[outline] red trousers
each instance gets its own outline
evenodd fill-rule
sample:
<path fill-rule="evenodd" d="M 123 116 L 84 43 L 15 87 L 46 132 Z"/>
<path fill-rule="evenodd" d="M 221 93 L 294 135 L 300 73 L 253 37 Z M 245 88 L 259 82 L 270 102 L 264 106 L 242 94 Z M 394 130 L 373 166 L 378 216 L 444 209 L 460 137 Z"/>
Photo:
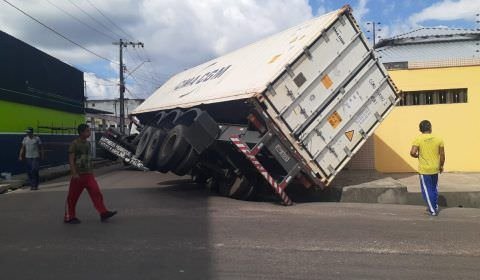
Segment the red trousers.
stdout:
<path fill-rule="evenodd" d="M 101 192 L 93 174 L 80 174 L 78 178 L 72 178 L 70 182 L 69 190 L 66 202 L 65 213 L 65 220 L 69 220 L 76 217 L 75 208 L 82 191 L 86 188 L 92 201 L 94 206 L 99 213 L 103 213 L 107 211 L 103 201 L 103 196 Z"/>

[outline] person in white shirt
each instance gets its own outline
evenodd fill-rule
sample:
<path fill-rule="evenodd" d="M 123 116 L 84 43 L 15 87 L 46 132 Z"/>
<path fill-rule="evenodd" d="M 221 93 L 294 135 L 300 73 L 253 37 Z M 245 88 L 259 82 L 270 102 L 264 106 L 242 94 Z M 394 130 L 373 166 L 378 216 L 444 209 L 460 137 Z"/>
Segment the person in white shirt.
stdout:
<path fill-rule="evenodd" d="M 21 161 L 25 159 L 27 164 L 27 172 L 30 184 L 31 190 L 38 190 L 39 182 L 39 176 L 40 158 L 41 155 L 43 159 L 43 152 L 42 143 L 39 137 L 33 134 L 33 128 L 29 127 L 24 131 L 28 134 L 23 138 L 22 144 L 19 155 L 19 160 Z"/>

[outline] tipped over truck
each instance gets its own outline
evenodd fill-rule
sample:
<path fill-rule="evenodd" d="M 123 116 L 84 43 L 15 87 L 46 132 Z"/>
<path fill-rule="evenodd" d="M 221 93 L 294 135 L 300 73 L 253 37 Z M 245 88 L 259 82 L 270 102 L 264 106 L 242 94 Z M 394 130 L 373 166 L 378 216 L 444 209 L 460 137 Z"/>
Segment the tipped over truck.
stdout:
<path fill-rule="evenodd" d="M 284 190 L 294 181 L 308 188 L 328 186 L 401 98 L 397 89 L 363 35 L 353 16 L 349 5 L 339 9 L 175 75 L 134 111 L 132 115 L 139 120 L 139 135 L 124 136 L 112 130 L 99 141 L 103 147 L 139 169 L 174 173 L 178 175 L 191 175 L 194 181 L 207 184 L 222 195 L 238 199 L 249 199 L 262 189 L 272 190 L 286 206 L 293 203 Z"/>

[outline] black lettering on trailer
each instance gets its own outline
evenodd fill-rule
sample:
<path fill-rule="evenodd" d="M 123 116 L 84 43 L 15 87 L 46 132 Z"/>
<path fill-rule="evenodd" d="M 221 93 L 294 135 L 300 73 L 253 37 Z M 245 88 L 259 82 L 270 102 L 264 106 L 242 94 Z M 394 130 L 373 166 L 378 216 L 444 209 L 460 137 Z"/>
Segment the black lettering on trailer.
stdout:
<path fill-rule="evenodd" d="M 210 80 L 211 78 L 218 70 L 213 70 L 215 71 L 209 72 L 206 74 L 204 79 L 202 79 L 202 83 L 203 82 Z"/>
<path fill-rule="evenodd" d="M 229 66 L 221 68 L 218 72 L 212 79 L 215 79 L 221 77 L 231 66 L 230 64 Z"/>
<path fill-rule="evenodd" d="M 174 91 L 188 86 L 193 86 L 191 85 L 197 84 L 221 77 L 232 65 L 229 65 L 224 67 L 216 69 L 212 71 L 193 77 L 186 79 L 182 81 L 174 87 Z"/>
<path fill-rule="evenodd" d="M 201 82 L 205 81 L 205 77 L 211 73 L 209 72 L 208 72 L 202 76 L 201 77 L 201 78 L 197 80 L 196 84 L 200 83 Z"/>

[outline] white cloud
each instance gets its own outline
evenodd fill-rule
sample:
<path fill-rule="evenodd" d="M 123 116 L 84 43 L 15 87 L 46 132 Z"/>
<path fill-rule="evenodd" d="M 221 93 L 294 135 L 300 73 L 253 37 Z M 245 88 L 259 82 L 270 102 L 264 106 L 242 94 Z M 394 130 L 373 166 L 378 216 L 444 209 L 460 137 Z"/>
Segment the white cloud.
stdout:
<path fill-rule="evenodd" d="M 127 82 L 130 90 L 135 94 L 144 97 L 148 95 L 163 81 L 172 74 L 223 54 L 311 18 L 313 14 L 307 0 L 181 0 L 108 0 L 100 1 L 88 0 L 62 1 L 48 0 L 101 32 L 97 32 L 84 24 L 80 23 L 45 0 L 12 0 L 13 4 L 85 47 L 100 55 L 114 61 L 118 61 L 118 47 L 111 44 L 114 39 L 118 40 L 119 35 L 126 37 L 123 31 L 114 26 L 88 2 L 93 4 L 124 30 L 138 40 L 143 42 L 151 61 L 142 65 Z M 87 66 L 103 60 L 69 43 L 23 15 L 3 2 L 0 2 L 2 13 L 0 24 L 2 30 L 70 64 Z M 126 65 L 130 71 L 148 58 L 143 51 L 128 47 L 125 56 Z M 97 96 L 113 97 L 111 88 L 89 85 L 88 81 L 93 82 L 98 77 L 90 73 L 86 73 L 87 93 Z M 92 19 L 69 2 L 73 2 L 104 25 L 102 25 Z M 112 64 L 115 72 L 106 71 L 110 73 L 117 73 L 118 65 Z"/>
<path fill-rule="evenodd" d="M 325 0 L 318 0 L 317 3 L 318 3 L 318 7 L 316 11 L 315 16 L 319 16 L 327 13 L 328 11 L 326 7 L 326 5 Z"/>
<path fill-rule="evenodd" d="M 84 74 L 84 78 L 86 85 L 85 94 L 88 100 L 109 99 L 119 98 L 118 80 L 112 79 L 102 79 L 98 77 L 93 73 L 85 72 Z"/>
<path fill-rule="evenodd" d="M 353 11 L 354 15 L 357 20 L 357 21 L 361 22 L 364 20 L 364 16 L 369 13 L 369 8 L 367 8 L 368 0 L 359 0 L 357 6 L 353 7 Z"/>
<path fill-rule="evenodd" d="M 318 16 L 322 15 L 327 13 L 327 9 L 323 6 L 319 6 L 315 15 Z"/>
<path fill-rule="evenodd" d="M 418 13 L 416 13 L 410 16 L 409 20 L 413 25 L 417 25 L 425 21 L 432 20 L 441 20 L 446 21 L 463 19 L 466 20 L 474 20 L 476 15 L 480 10 L 480 1 L 476 0 L 460 0 L 458 1 L 444 0 L 424 9 Z"/>

